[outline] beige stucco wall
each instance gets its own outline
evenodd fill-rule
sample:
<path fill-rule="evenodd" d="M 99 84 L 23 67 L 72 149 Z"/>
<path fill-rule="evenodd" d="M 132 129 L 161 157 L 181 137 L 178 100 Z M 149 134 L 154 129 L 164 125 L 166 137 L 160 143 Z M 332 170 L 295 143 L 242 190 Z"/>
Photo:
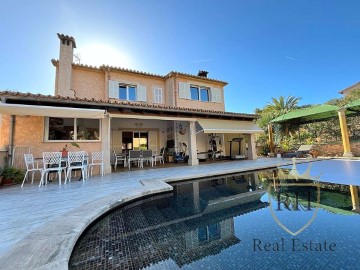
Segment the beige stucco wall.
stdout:
<path fill-rule="evenodd" d="M 73 47 L 72 42 L 63 44 L 61 40 L 60 41 L 60 51 L 57 75 L 58 75 L 57 85 L 55 94 L 57 95 L 66 96 L 72 96 L 68 94 L 69 89 L 71 89 L 72 66 L 73 58 Z"/>
<path fill-rule="evenodd" d="M 42 157 L 42 152 L 53 151 L 61 151 L 66 143 L 69 147 L 68 148 L 69 151 L 79 151 L 79 150 L 88 152 L 97 151 L 101 151 L 101 142 L 84 142 L 78 141 L 80 148 L 70 146 L 70 143 L 64 142 L 44 142 L 44 128 L 45 124 L 44 117 L 33 116 L 27 117 L 23 117 L 17 116 L 16 119 L 15 127 L 14 146 L 28 146 L 32 148 L 31 151 L 35 157 Z"/>
<path fill-rule="evenodd" d="M 79 68 L 77 67 L 73 67 L 72 82 L 72 88 L 75 92 L 76 97 L 80 98 L 84 98 L 107 99 L 107 92 L 105 88 L 104 77 L 104 72 L 99 70 Z"/>
<path fill-rule="evenodd" d="M 175 103 L 177 107 L 182 107 L 196 109 L 201 109 L 219 111 L 225 111 L 224 98 L 224 90 L 223 86 L 219 83 L 209 81 L 181 76 L 179 76 L 176 81 L 175 88 L 176 86 L 175 92 L 174 90 L 175 96 Z M 178 90 L 179 86 L 179 82 L 189 83 L 191 84 L 205 87 L 210 88 L 212 87 L 221 89 L 222 102 L 221 103 L 209 102 L 205 102 L 185 99 L 179 98 Z M 211 99 L 211 94 L 209 91 L 209 93 Z"/>
<path fill-rule="evenodd" d="M 147 92 L 147 104 L 157 104 L 159 103 L 154 103 L 154 87 L 159 87 L 163 89 L 163 101 L 160 105 L 175 107 L 221 111 L 225 111 L 224 96 L 224 91 L 223 84 L 215 82 L 183 76 L 174 75 L 165 79 L 122 71 L 107 71 L 73 65 L 72 70 L 71 90 L 66 92 L 63 90 L 61 95 L 82 98 L 108 99 L 108 79 L 115 80 L 128 84 L 141 85 L 146 86 Z M 221 89 L 222 99 L 222 103 L 195 101 L 196 100 L 181 99 L 178 94 L 179 82 L 184 82 L 209 88 L 213 87 Z M 60 79 L 58 66 L 56 69 L 56 88 Z"/>
<path fill-rule="evenodd" d="M 55 82 L 54 95 L 58 95 L 59 94 L 58 92 L 58 88 L 59 72 L 59 67 L 57 66 L 55 66 Z"/>
<path fill-rule="evenodd" d="M 153 90 L 154 87 L 157 87 L 162 88 L 163 92 L 163 103 L 160 105 L 166 105 L 166 100 L 168 99 L 167 94 L 165 90 L 165 80 L 161 78 L 146 76 L 139 74 L 135 74 L 123 72 L 119 71 L 119 72 L 110 71 L 110 78 L 108 79 L 115 80 L 128 84 L 141 85 L 147 86 L 146 87 L 147 97 L 147 102 L 145 103 L 152 104 L 157 104 L 159 103 L 154 103 Z M 108 93 L 106 93 L 107 97 Z"/>
<path fill-rule="evenodd" d="M 0 150 L 6 150 L 9 143 L 9 125 L 10 115 L 6 115 L 2 114 L 4 115 L 0 115 Z"/>
<path fill-rule="evenodd" d="M 165 80 L 165 90 L 166 94 L 165 105 L 170 106 L 175 106 L 174 92 L 175 87 L 175 83 L 176 81 L 174 77 L 170 77 Z"/>

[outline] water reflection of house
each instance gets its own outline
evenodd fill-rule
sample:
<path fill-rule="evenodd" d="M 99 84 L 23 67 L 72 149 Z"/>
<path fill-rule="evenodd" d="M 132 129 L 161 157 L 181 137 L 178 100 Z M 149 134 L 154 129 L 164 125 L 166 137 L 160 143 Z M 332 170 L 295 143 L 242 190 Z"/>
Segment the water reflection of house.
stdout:
<path fill-rule="evenodd" d="M 138 269 L 167 260 L 171 259 L 180 267 L 208 256 L 216 254 L 241 241 L 235 236 L 234 223 L 234 217 L 247 214 L 267 206 L 267 203 L 261 202 L 260 198 L 266 192 L 256 189 L 256 183 L 254 173 L 243 176 L 244 181 L 236 182 L 240 177 L 230 177 L 175 185 L 173 197 L 166 196 L 155 201 L 151 199 L 137 206 L 130 205 L 125 207 L 121 210 L 110 215 L 102 223 L 107 227 L 105 236 L 101 236 L 101 242 L 96 232 L 103 231 L 97 226 L 91 229 L 86 239 L 82 239 L 82 243 L 88 247 L 92 245 L 88 242 L 107 243 L 96 248 L 99 252 L 111 256 L 113 261 L 120 261 L 125 266 L 131 263 L 134 269 Z M 94 249 L 83 249 L 89 254 L 94 254 Z M 118 247 L 118 251 L 110 247 Z M 99 261 L 101 257 L 99 253 Z"/>

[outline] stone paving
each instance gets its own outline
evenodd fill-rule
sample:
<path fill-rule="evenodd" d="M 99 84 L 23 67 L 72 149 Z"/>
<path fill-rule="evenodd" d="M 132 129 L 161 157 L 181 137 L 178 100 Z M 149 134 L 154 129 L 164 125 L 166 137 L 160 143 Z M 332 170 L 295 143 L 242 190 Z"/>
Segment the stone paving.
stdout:
<path fill-rule="evenodd" d="M 183 166 L 166 168 L 128 171 L 93 177 L 85 182 L 73 181 L 64 185 L 59 186 L 57 181 L 39 188 L 37 184 L 25 184 L 23 189 L 18 185 L 0 189 L 0 269 L 67 269 L 71 252 L 79 236 L 90 223 L 110 209 L 118 206 L 127 201 L 147 195 L 172 190 L 166 182 L 177 181 L 245 171 L 261 169 L 283 165 L 292 164 L 291 160 L 271 158 L 264 158 L 253 161 L 247 160 L 228 162 L 218 162 L 196 166 Z"/>

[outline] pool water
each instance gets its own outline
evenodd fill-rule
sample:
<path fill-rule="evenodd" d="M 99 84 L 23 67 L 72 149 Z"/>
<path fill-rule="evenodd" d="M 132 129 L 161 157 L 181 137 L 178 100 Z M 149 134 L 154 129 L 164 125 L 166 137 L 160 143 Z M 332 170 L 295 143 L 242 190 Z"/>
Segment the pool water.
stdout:
<path fill-rule="evenodd" d="M 356 197 L 358 191 L 351 193 L 348 185 L 309 181 L 305 179 L 294 179 L 287 168 L 195 180 L 191 182 L 181 182 L 173 184 L 173 192 L 162 194 L 131 203 L 110 213 L 90 226 L 76 244 L 69 263 L 69 269 L 262 269 L 360 269 L 358 262 L 360 251 L 359 231 L 360 217 L 353 209 L 351 194 Z"/>

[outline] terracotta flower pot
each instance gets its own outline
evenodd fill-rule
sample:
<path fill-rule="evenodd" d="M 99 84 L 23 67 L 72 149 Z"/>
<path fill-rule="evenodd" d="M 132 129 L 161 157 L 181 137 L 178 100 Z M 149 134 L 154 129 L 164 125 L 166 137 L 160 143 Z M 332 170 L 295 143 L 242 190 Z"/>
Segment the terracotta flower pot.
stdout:
<path fill-rule="evenodd" d="M 69 151 L 65 150 L 60 151 L 62 152 L 62 157 L 64 158 L 68 156 L 68 152 Z"/>
<path fill-rule="evenodd" d="M 7 186 L 16 184 L 14 181 L 14 179 L 10 179 L 4 178 L 2 180 L 2 184 L 3 186 Z"/>

